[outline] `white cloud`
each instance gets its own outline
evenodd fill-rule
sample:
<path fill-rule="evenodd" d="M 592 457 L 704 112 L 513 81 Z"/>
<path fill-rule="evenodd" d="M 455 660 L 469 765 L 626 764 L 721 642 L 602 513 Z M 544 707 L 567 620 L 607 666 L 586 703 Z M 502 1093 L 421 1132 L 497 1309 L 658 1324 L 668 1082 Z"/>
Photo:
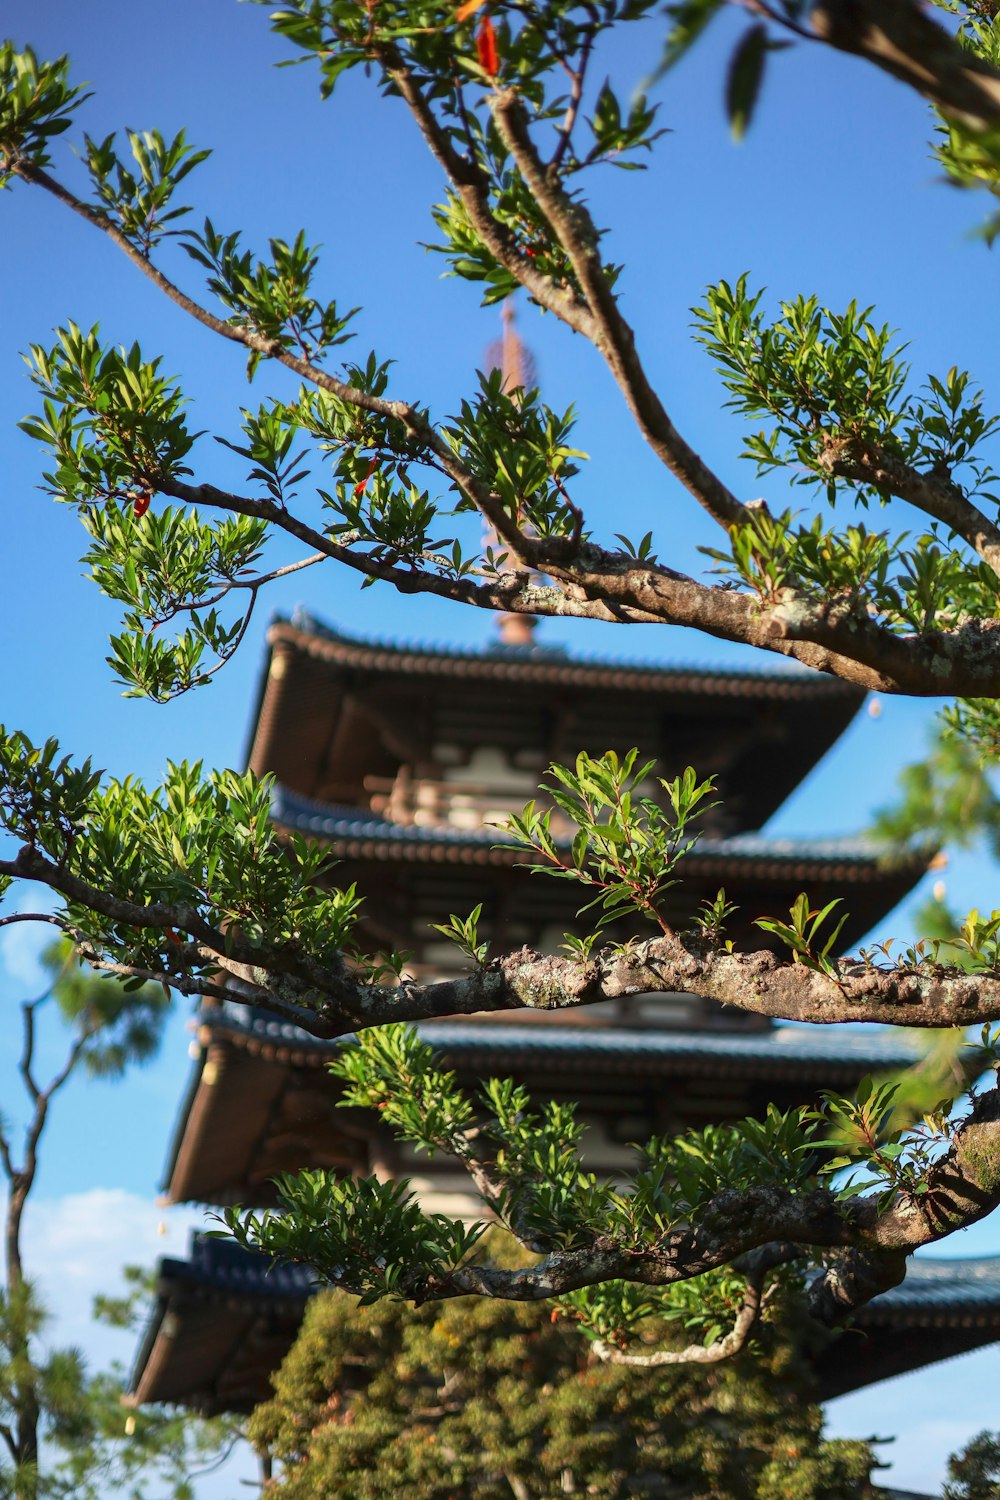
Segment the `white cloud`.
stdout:
<path fill-rule="evenodd" d="M 96 1188 L 59 1198 L 29 1200 L 23 1234 L 25 1266 L 51 1316 L 47 1334 L 53 1342 L 81 1347 L 93 1368 L 113 1356 L 128 1362 L 134 1352 L 134 1338 L 94 1325 L 90 1317 L 93 1298 L 99 1293 L 117 1294 L 122 1288 L 121 1270 L 126 1264 L 152 1265 L 159 1255 L 185 1256 L 190 1231 L 203 1223 L 202 1211 L 192 1208 L 162 1209 L 156 1203 L 120 1188 Z"/>

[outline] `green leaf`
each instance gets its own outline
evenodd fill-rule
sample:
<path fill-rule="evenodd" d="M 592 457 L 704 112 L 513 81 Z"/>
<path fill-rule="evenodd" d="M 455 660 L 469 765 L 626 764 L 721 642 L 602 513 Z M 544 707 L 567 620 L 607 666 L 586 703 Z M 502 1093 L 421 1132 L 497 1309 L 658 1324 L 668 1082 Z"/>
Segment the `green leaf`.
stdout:
<path fill-rule="evenodd" d="M 647 91 L 648 84 L 657 80 L 676 65 L 698 39 L 711 21 L 723 8 L 725 0 L 681 0 L 681 3 L 667 6 L 667 14 L 672 22 L 660 63 L 648 82 L 643 85 L 643 92 Z"/>
<path fill-rule="evenodd" d="M 747 30 L 733 54 L 727 74 L 725 99 L 726 109 L 734 139 L 741 141 L 751 121 L 761 85 L 768 46 L 766 26 L 757 22 Z"/>

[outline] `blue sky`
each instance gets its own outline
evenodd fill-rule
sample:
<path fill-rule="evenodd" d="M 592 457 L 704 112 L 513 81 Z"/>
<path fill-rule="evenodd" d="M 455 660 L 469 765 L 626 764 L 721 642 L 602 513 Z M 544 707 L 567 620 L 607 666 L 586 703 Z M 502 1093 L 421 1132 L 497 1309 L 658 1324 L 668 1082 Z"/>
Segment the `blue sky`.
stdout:
<path fill-rule="evenodd" d="M 809 47 L 776 56 L 751 136 L 740 148 L 731 143 L 721 109 L 724 63 L 740 17 L 733 16 L 658 91 L 667 135 L 648 174 L 607 171 L 590 185 L 598 222 L 612 224 L 611 255 L 627 263 L 622 296 L 650 371 L 676 424 L 744 498 L 766 493 L 774 510 L 788 500 L 738 461 L 742 434 L 706 357 L 688 338 L 689 311 L 709 281 L 747 271 L 777 297 L 812 290 L 836 309 L 855 296 L 903 331 L 917 373 L 960 365 L 1000 392 L 1000 355 L 992 309 L 996 259 L 970 237 L 983 205 L 941 184 L 928 152 L 929 116 L 918 99 L 858 64 Z M 68 51 L 94 91 L 82 124 L 98 138 L 117 128 L 188 129 L 191 140 L 215 153 L 189 182 L 193 202 L 222 229 L 242 227 L 255 247 L 304 227 L 323 248 L 323 282 L 345 307 L 361 305 L 355 351 L 395 359 L 394 390 L 444 416 L 472 389 L 473 372 L 499 325 L 468 284 L 440 278 L 441 264 L 419 245 L 435 236 L 428 210 L 441 194 L 436 170 L 398 101 L 384 101 L 362 76 L 347 78 L 331 103 L 321 104 L 311 68 L 273 69 L 281 50 L 258 7 L 225 0 L 177 0 L 168 9 L 145 0 L 51 0 L 3 10 L 15 38 L 48 55 Z M 490 634 L 491 620 L 443 603 L 406 601 L 326 569 L 289 580 L 266 601 L 237 660 L 209 688 L 165 708 L 122 700 L 103 658 L 116 611 L 80 575 L 81 534 L 73 516 L 38 492 L 42 455 L 14 426 L 33 402 L 19 353 L 67 318 L 163 357 L 165 369 L 182 375 L 195 427 L 236 437 L 239 406 L 292 388 L 284 372 L 263 371 L 249 391 L 240 356 L 172 308 L 99 235 L 40 193 L 19 187 L 0 197 L 0 274 L 5 292 L 0 360 L 0 407 L 4 460 L 0 602 L 6 633 L 0 672 L 0 718 L 37 738 L 51 735 L 115 773 L 155 778 L 168 758 L 240 765 L 268 609 L 305 606 L 341 628 L 364 634 L 466 645 Z M 179 1008 L 160 1061 L 132 1083 L 71 1091 L 54 1126 L 40 1185 L 45 1207 L 37 1221 L 53 1296 L 79 1308 L 82 1294 L 46 1232 L 89 1204 L 103 1268 L 137 1254 L 123 1226 L 141 1223 L 142 1254 L 153 1255 L 154 1194 L 186 1071 L 186 1012 Z M 716 541 L 708 524 L 634 436 L 619 396 L 596 355 L 550 318 L 521 315 L 550 405 L 577 404 L 579 445 L 592 455 L 575 491 L 599 536 L 653 529 L 660 557 L 678 568 L 698 567 L 697 547 Z M 996 1383 L 997 1355 L 988 1351 L 948 1367 L 946 1402 L 937 1410 L 942 1372 L 890 1383 L 833 1408 L 837 1431 L 899 1433 L 896 1483 L 928 1484 L 940 1476 L 943 1456 L 977 1428 L 1000 1420 L 985 1392 Z M 774 832 L 823 835 L 856 832 L 889 797 L 898 769 L 920 752 L 931 706 L 891 700 L 876 719 L 865 714 L 771 825 Z M 543 637 L 585 652 L 661 661 L 766 665 L 766 661 L 696 636 L 656 628 L 550 624 Z M 604 65 L 627 92 L 650 66 L 663 30 L 659 20 L 612 50 Z M 32 946 L 22 926 L 0 937 L 0 981 L 10 1010 L 33 974 Z M 954 904 L 993 906 L 990 868 L 974 858 L 956 861 L 946 877 Z M 238 461 L 205 437 L 195 453 L 198 479 L 239 483 Z M 956 1254 L 1000 1247 L 989 1227 L 948 1248 Z M 195 290 L 194 266 L 168 248 L 164 264 Z M 80 165 L 62 151 L 59 174 L 81 186 Z M 0 1068 L 12 1062 L 13 1027 L 0 1031 Z M 187 1220 L 170 1230 L 170 1250 L 179 1253 Z M 3 1073 L 2 1107 L 17 1108 Z M 889 930 L 905 936 L 905 914 Z"/>

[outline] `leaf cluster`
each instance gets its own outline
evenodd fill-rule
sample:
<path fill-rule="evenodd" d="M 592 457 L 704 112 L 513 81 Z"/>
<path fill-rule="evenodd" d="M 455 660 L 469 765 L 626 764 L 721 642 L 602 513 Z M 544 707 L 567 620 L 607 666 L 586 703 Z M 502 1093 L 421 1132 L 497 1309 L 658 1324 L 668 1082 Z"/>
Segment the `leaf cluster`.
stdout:
<path fill-rule="evenodd" d="M 806 893 L 801 892 L 789 910 L 789 922 L 768 918 L 756 918 L 754 924 L 776 937 L 793 953 L 794 961 L 814 971 L 836 978 L 837 972 L 834 957 L 837 940 L 849 914 L 844 913 L 835 924 L 820 935 L 836 907 L 841 904 L 841 898 L 835 898 L 820 909 L 812 909 Z"/>
<path fill-rule="evenodd" d="M 504 832 L 518 845 L 539 854 L 542 862 L 529 867 L 534 871 L 580 882 L 593 893 L 577 915 L 597 911 L 597 931 L 636 911 L 668 931 L 662 909 L 665 892 L 678 883 L 673 873 L 682 857 L 695 845 L 698 835 L 693 826 L 712 806 L 713 777 L 701 782 L 691 767 L 672 780 L 653 778 L 654 762 L 639 764 L 636 749 L 619 758 L 614 751 L 597 758 L 580 753 L 573 770 L 553 764 L 545 791 L 557 810 L 541 810 L 533 800 L 503 825 Z M 649 793 L 658 785 L 665 806 Z M 563 829 L 575 829 L 569 841 Z"/>
<path fill-rule="evenodd" d="M 445 130 L 456 144 L 464 145 L 471 118 L 480 123 L 485 117 L 482 95 L 495 87 L 516 86 L 539 120 L 561 121 L 569 104 L 566 76 L 583 67 L 597 39 L 611 28 L 642 20 L 654 9 L 652 0 L 556 0 L 542 8 L 532 0 L 507 0 L 491 7 L 499 71 L 491 74 L 478 54 L 476 35 L 482 18 L 476 5 L 455 6 L 446 0 L 395 0 L 359 10 L 345 0 L 293 0 L 271 13 L 274 31 L 304 55 L 293 61 L 316 60 L 320 67 L 322 96 L 329 97 L 342 74 L 358 66 L 377 66 L 388 92 L 393 89 L 392 70 L 406 68 L 424 85 Z M 654 113 L 639 99 L 625 112 L 605 82 L 589 125 L 594 143 L 581 157 L 564 152 L 559 164 L 566 173 L 628 150 L 646 147 Z"/>
<path fill-rule="evenodd" d="M 432 929 L 442 934 L 446 939 L 455 944 L 464 955 L 480 968 L 485 965 L 489 947 L 488 941 L 480 942 L 478 931 L 478 924 L 482 914 L 482 903 L 478 903 L 467 918 L 463 919 L 452 914 L 446 924 L 431 924 Z"/>
<path fill-rule="evenodd" d="M 165 507 L 136 518 L 133 508 L 111 504 L 88 510 L 82 518 L 92 541 L 82 560 L 101 592 L 125 605 L 121 633 L 110 636 L 109 664 L 130 695 L 163 702 L 206 681 L 242 640 L 254 594 L 248 594 L 246 609 L 227 622 L 214 606 L 241 585 L 261 555 L 269 524 L 260 518 L 236 515 L 207 520 L 194 508 Z M 172 638 L 155 633 L 181 615 L 189 623 Z M 206 652 L 216 657 L 216 665 L 207 664 Z"/>
<path fill-rule="evenodd" d="M 346 1085 L 340 1103 L 342 1107 L 361 1107 L 380 1111 L 383 1121 L 400 1138 L 432 1155 L 438 1151 L 461 1155 L 465 1149 L 464 1135 L 472 1123 L 472 1106 L 457 1086 L 454 1074 L 437 1067 L 433 1049 L 409 1027 L 395 1024 L 367 1030 L 359 1035 L 355 1045 L 345 1046 L 329 1070 Z"/>
<path fill-rule="evenodd" d="M 875 1197 L 880 1207 L 887 1207 L 901 1197 L 929 1209 L 932 1205 L 928 1171 L 950 1146 L 959 1121 L 951 1112 L 953 1102 L 947 1099 L 926 1113 L 916 1124 L 893 1129 L 900 1084 L 893 1079 L 877 1080 L 866 1076 L 851 1099 L 824 1093 L 822 1108 L 810 1116 L 824 1122 L 830 1134 L 816 1138 L 816 1145 L 830 1147 L 836 1153 L 825 1160 L 820 1169 L 824 1175 L 836 1177 L 835 1192 L 841 1201 L 860 1195 Z"/>
<path fill-rule="evenodd" d="M 127 1388 L 127 1374 L 119 1365 L 92 1374 L 78 1349 L 69 1348 L 38 1349 L 37 1339 L 46 1317 L 31 1288 L 23 1284 L 13 1295 L 0 1293 L 0 1420 L 8 1424 L 30 1388 L 40 1407 L 43 1465 L 14 1464 L 0 1459 L 0 1496 L 12 1500 L 98 1500 L 113 1492 L 127 1500 L 144 1500 L 153 1485 L 164 1500 L 194 1500 L 193 1481 L 201 1465 L 212 1468 L 228 1454 L 240 1431 L 230 1418 L 206 1418 L 178 1409 L 150 1406 L 128 1411 L 122 1402 Z M 25 1354 L 25 1335 L 34 1353 Z"/>
<path fill-rule="evenodd" d="M 230 325 L 250 330 L 274 349 L 292 353 L 311 364 L 320 363 L 328 352 L 353 336 L 347 331 L 358 309 L 340 314 L 335 301 L 318 302 L 311 289 L 319 258 L 318 248 L 309 245 L 302 229 L 290 243 L 276 238 L 269 240 L 270 263 L 240 248 L 240 232 L 221 234 L 207 218 L 201 233 L 187 231 L 182 243 L 189 256 L 209 272 L 207 287 L 230 312 Z M 248 353 L 247 376 L 252 379 L 265 351 L 252 347 Z"/>
<path fill-rule="evenodd" d="M 898 779 L 898 794 L 894 803 L 878 811 L 872 829 L 874 836 L 893 845 L 915 844 L 931 849 L 945 845 L 963 849 L 984 835 L 995 853 L 1000 847 L 1000 808 L 987 763 L 995 758 L 984 741 L 985 725 L 977 735 L 971 732 L 937 734 L 920 760 L 904 768 Z M 959 705 L 954 712 L 972 712 L 979 704 Z M 991 700 L 982 706 L 991 714 L 997 712 Z"/>
<path fill-rule="evenodd" d="M 759 472 L 798 463 L 807 473 L 802 482 L 812 483 L 822 471 L 822 443 L 831 436 L 854 440 L 889 441 L 899 422 L 901 397 L 908 372 L 888 325 L 878 326 L 871 320 L 871 309 L 860 309 L 854 301 L 839 316 L 822 307 L 814 295 L 780 303 L 780 317 L 774 322 L 767 321 L 760 306 L 764 292 L 749 292 L 747 274 L 731 285 L 726 280 L 707 289 L 705 305 L 693 309 L 695 336 L 713 358 L 731 398 L 727 404 L 743 416 L 768 418 L 773 426 L 749 439 L 746 455 L 757 461 Z"/>
<path fill-rule="evenodd" d="M 292 487 L 308 477 L 309 469 L 299 467 L 304 461 L 304 454 L 291 451 L 299 428 L 294 416 L 285 405 L 273 402 L 260 404 L 256 413 L 243 408 L 241 425 L 246 441 L 245 446 L 220 437 L 215 440 L 249 462 L 248 480 L 263 485 L 272 501 L 284 510 L 288 502 L 296 496 Z"/>
<path fill-rule="evenodd" d="M 340 891 L 324 884 L 328 861 L 323 851 L 296 834 L 278 844 L 270 824 L 270 783 L 226 770 L 203 777 L 200 764 L 170 764 L 162 786 L 149 790 L 135 778 L 103 783 L 88 762 L 77 769 L 52 740 L 37 749 L 21 734 L 0 734 L 0 823 L 16 838 L 113 899 L 139 904 L 172 903 L 192 926 L 202 922 L 215 932 L 220 953 L 238 944 L 265 957 L 267 950 L 291 960 L 303 953 L 319 963 L 339 965 L 341 952 L 349 948 L 360 901 L 352 885 Z M 66 908 L 76 931 L 118 961 L 156 972 L 213 973 L 213 951 L 192 949 L 187 937 L 169 929 L 139 928 L 71 902 Z"/>
<path fill-rule="evenodd" d="M 874 616 L 891 629 L 922 632 L 959 626 L 971 618 L 991 618 L 996 606 L 997 582 L 989 566 L 959 550 L 941 545 L 936 527 L 907 547 L 907 533 L 870 532 L 862 523 L 834 530 L 818 515 L 807 525 L 797 525 L 790 509 L 775 517 L 762 507 L 752 510 L 750 518 L 729 528 L 730 548 L 702 548 L 718 565 L 715 570 L 732 583 L 753 593 L 766 605 L 781 603 L 786 591 L 832 604 L 860 620 Z"/>
<path fill-rule="evenodd" d="M 89 971 L 69 942 L 63 938 L 43 952 L 43 963 L 55 977 L 50 993 L 64 1022 L 76 1037 L 76 1059 L 89 1076 L 120 1080 L 128 1068 L 145 1064 L 157 1054 L 171 1006 L 170 996 L 158 985 L 132 980 L 121 982 L 109 976 L 97 976 Z"/>
<path fill-rule="evenodd" d="M 730 1268 L 721 1268 L 666 1287 L 647 1287 L 624 1281 L 611 1281 L 584 1288 L 554 1300 L 578 1324 L 584 1337 L 624 1348 L 650 1334 L 650 1319 L 659 1339 L 663 1339 L 663 1324 L 678 1323 L 688 1341 L 707 1347 L 730 1331 L 748 1292 L 746 1278 Z"/>
<path fill-rule="evenodd" d="M 296 403 L 284 410 L 283 420 L 309 436 L 320 453 L 329 457 L 335 482 L 333 491 L 320 486 L 317 492 L 322 505 L 335 519 L 328 521 L 325 532 L 339 544 L 364 547 L 375 560 L 393 565 L 399 562 L 453 573 L 451 558 L 440 555 L 454 539 L 435 540 L 430 533 L 438 514 L 438 504 L 410 478 L 413 464 L 437 467 L 427 447 L 400 418 L 385 412 L 391 361 L 380 361 L 372 351 L 364 364 L 346 364 L 345 380 L 358 399 L 348 400 L 332 389 L 301 389 Z M 420 412 L 418 420 L 427 422 L 426 413 Z"/>
<path fill-rule="evenodd" d="M 168 143 L 159 131 L 126 132 L 132 159 L 128 166 L 116 150 L 114 133 L 98 142 L 85 135 L 85 159 L 102 213 L 117 230 L 146 257 L 166 237 L 181 232 L 164 227 L 191 212 L 190 206 L 173 204 L 174 193 L 183 179 L 212 153 L 189 146 L 182 130 Z"/>
<path fill-rule="evenodd" d="M 0 725 L 0 819 L 2 826 L 18 840 L 33 847 L 59 852 L 57 857 L 64 858 L 80 834 L 89 816 L 102 777 L 89 759 L 74 767 L 70 755 L 60 756 L 58 742 L 52 737 L 37 747 L 20 731 L 8 732 Z"/>
<path fill-rule="evenodd" d="M 510 0 L 491 6 L 489 21 L 498 61 L 494 72 L 480 57 L 476 39 L 483 20 L 476 6 L 455 7 L 436 0 L 400 0 L 359 9 L 342 0 L 299 0 L 272 14 L 274 30 L 308 58 L 319 61 L 323 97 L 329 97 L 342 73 L 360 65 L 377 68 L 386 92 L 397 93 L 403 75 L 420 91 L 448 148 L 473 163 L 492 219 L 509 245 L 554 286 L 580 294 L 569 257 L 556 239 L 516 165 L 486 103 L 492 90 L 514 86 L 540 135 L 553 181 L 564 183 L 584 170 L 602 163 L 635 167 L 634 153 L 648 151 L 660 133 L 655 127 L 656 109 L 639 96 L 624 104 L 608 79 L 596 90 L 591 113 L 578 108 L 594 43 L 611 27 L 643 19 L 652 9 L 651 0 L 601 0 L 597 3 L 559 0 L 540 9 L 532 0 Z M 516 278 L 484 241 L 462 196 L 451 191 L 434 216 L 445 243 L 434 247 L 446 256 L 454 274 L 483 283 L 485 303 L 501 300 L 517 288 Z M 577 125 L 586 126 L 590 142 L 578 147 L 574 135 Z M 616 268 L 604 268 L 612 284 Z"/>
<path fill-rule="evenodd" d="M 50 62 L 40 62 L 31 48 L 17 49 L 9 39 L 0 43 L 0 188 L 9 187 L 16 168 L 24 163 L 41 170 L 50 165 L 49 143 L 70 127 L 75 110 L 89 97 L 77 86 L 71 86 L 68 79 L 69 61 L 65 55 Z"/>
<path fill-rule="evenodd" d="M 713 358 L 731 397 L 728 405 L 746 418 L 765 418 L 769 425 L 749 438 L 744 455 L 756 463 L 759 474 L 786 468 L 789 484 L 822 485 L 830 503 L 836 500 L 841 485 L 848 484 L 861 504 L 886 501 L 885 482 L 850 473 L 850 462 L 877 450 L 883 461 L 894 459 L 922 472 L 951 478 L 953 471 L 967 469 L 971 488 L 994 502 L 992 470 L 978 462 L 978 448 L 997 429 L 998 417 L 985 412 L 982 392 L 973 389 L 968 373 L 953 367 L 943 379 L 931 375 L 922 393 L 908 390 L 909 370 L 893 330 L 872 320 L 873 308 L 862 309 L 853 301 L 841 315 L 823 307 L 814 295 L 779 303 L 779 317 L 771 321 L 762 310 L 763 291 L 750 292 L 746 274 L 731 285 L 725 281 L 707 289 L 705 304 L 694 309 L 695 336 Z M 849 469 L 847 475 L 835 472 L 839 460 Z"/>
<path fill-rule="evenodd" d="M 363 1305 L 388 1296 L 406 1296 L 409 1289 L 423 1286 L 427 1278 L 444 1278 L 468 1258 L 485 1229 L 482 1224 L 467 1225 L 439 1214 L 425 1215 L 406 1182 L 381 1182 L 375 1176 L 339 1181 L 333 1172 L 316 1170 L 276 1179 L 282 1210 L 256 1213 L 228 1207 L 218 1216 L 228 1235 L 245 1248 L 260 1251 L 279 1263 L 293 1261 L 312 1265 L 326 1281 L 359 1294 Z"/>
<path fill-rule="evenodd" d="M 189 433 L 183 410 L 185 400 L 176 384 L 160 373 L 160 360 L 145 361 L 138 343 L 127 350 L 102 344 L 96 327 L 85 333 L 72 323 L 57 331 L 58 342 L 50 350 L 33 344 L 26 359 L 33 383 L 43 396 L 42 412 L 21 422 L 22 431 L 51 450 L 56 467 L 44 476 L 48 493 L 83 510 L 110 501 L 129 502 L 141 513 L 163 481 L 192 473 L 186 462 L 198 434 Z"/>
<path fill-rule="evenodd" d="M 950 182 L 959 188 L 985 190 L 994 198 L 1000 196 L 1000 131 L 995 127 L 978 129 L 956 117 L 938 112 L 934 155 L 945 171 Z M 1000 69 L 1000 18 L 991 4 L 970 0 L 934 0 L 937 6 L 959 22 L 954 38 L 964 50 L 994 71 Z M 985 220 L 978 233 L 991 245 L 1000 231 L 1000 213 L 994 211 Z"/>
<path fill-rule="evenodd" d="M 815 1188 L 816 1151 L 805 1111 L 769 1109 L 764 1119 L 712 1127 L 673 1138 L 655 1137 L 638 1151 L 635 1170 L 616 1183 L 602 1182 L 586 1168 L 584 1131 L 573 1106 L 552 1102 L 535 1109 L 525 1088 L 503 1078 L 486 1081 L 475 1104 L 436 1060 L 432 1047 L 409 1027 L 394 1025 L 366 1031 L 342 1050 L 330 1069 L 345 1085 L 342 1106 L 372 1109 L 394 1136 L 419 1150 L 445 1153 L 464 1166 L 487 1206 L 524 1246 L 538 1254 L 600 1245 L 633 1252 L 649 1247 L 674 1230 L 697 1225 L 729 1195 L 765 1185 L 791 1194 Z M 482 1228 L 422 1214 L 406 1184 L 338 1182 L 332 1174 L 308 1173 L 279 1182 L 280 1210 L 260 1216 L 233 1209 L 224 1222 L 240 1243 L 278 1258 L 308 1263 L 324 1279 L 371 1300 L 393 1293 L 418 1298 L 442 1284 L 473 1250 Z M 718 1327 L 722 1293 L 732 1301 L 739 1275 L 712 1279 L 702 1322 L 698 1324 L 698 1294 L 650 1287 L 640 1289 L 605 1280 L 566 1302 L 575 1320 L 595 1337 L 627 1341 L 649 1315 L 677 1319 L 705 1334 Z M 388 1239 L 380 1215 L 389 1213 Z"/>
<path fill-rule="evenodd" d="M 443 435 L 469 472 L 499 498 L 504 511 L 517 526 L 543 538 L 570 536 L 580 539 L 578 512 L 569 499 L 566 486 L 579 473 L 578 461 L 588 456 L 570 442 L 576 418 L 572 407 L 560 415 L 541 402 L 538 390 L 505 389 L 503 372 L 497 369 L 480 375 L 477 399 L 463 402 L 458 416 L 443 431 Z M 470 510 L 469 500 L 463 500 L 458 508 Z"/>

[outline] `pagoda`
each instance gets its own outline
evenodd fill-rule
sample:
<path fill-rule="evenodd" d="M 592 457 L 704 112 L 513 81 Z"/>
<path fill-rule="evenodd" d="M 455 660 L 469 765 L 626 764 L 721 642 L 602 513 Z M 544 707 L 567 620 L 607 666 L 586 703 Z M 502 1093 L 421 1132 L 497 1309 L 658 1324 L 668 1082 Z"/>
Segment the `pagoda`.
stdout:
<path fill-rule="evenodd" d="M 431 925 L 482 906 L 479 931 L 497 954 L 524 946 L 551 953 L 579 925 L 579 891 L 571 882 L 531 878 L 524 851 L 505 846 L 496 826 L 530 799 L 546 803 L 541 780 L 551 764 L 635 748 L 666 779 L 693 765 L 701 778 L 714 777 L 718 795 L 663 913 L 681 931 L 721 887 L 736 908 L 726 932 L 738 945 L 766 946 L 755 916 L 783 916 L 802 889 L 819 906 L 839 899 L 844 949 L 854 945 L 910 891 L 927 866 L 919 854 L 879 855 L 863 842 L 774 840 L 760 831 L 849 725 L 864 696 L 849 684 L 794 669 L 771 673 L 705 671 L 583 659 L 538 643 L 535 618 L 501 614 L 496 642 L 479 651 L 357 640 L 300 613 L 272 623 L 247 753 L 249 769 L 272 778 L 272 822 L 279 839 L 295 831 L 322 843 L 336 862 L 334 879 L 362 892 L 361 947 L 408 952 L 410 973 L 426 980 L 456 973 L 456 951 Z M 585 1123 L 587 1168 L 607 1175 L 631 1165 L 633 1141 L 814 1100 L 823 1089 L 850 1091 L 865 1074 L 907 1066 L 917 1051 L 904 1035 L 774 1025 L 693 995 L 647 995 L 567 1011 L 500 1014 L 426 1023 L 419 1028 L 469 1090 L 486 1076 L 512 1076 L 538 1100 L 573 1101 Z M 471 1217 L 483 1214 L 463 1172 L 415 1157 L 366 1111 L 339 1109 L 340 1088 L 326 1068 L 338 1047 L 236 1003 L 211 1003 L 197 1016 L 194 1070 L 171 1147 L 164 1188 L 167 1203 L 270 1205 L 277 1174 L 307 1168 L 408 1178 L 429 1210 Z M 135 1363 L 133 1400 L 191 1404 L 207 1412 L 247 1411 L 271 1394 L 269 1376 L 293 1342 L 314 1284 L 303 1268 L 275 1267 L 233 1245 L 196 1235 L 190 1260 L 161 1262 L 156 1309 Z M 814 1360 L 820 1399 L 1000 1338 L 1000 1267 L 984 1263 L 917 1262 L 904 1284 L 862 1311 L 851 1337 L 823 1347 Z M 535 384 L 534 360 L 517 333 L 510 301 L 502 307 L 502 332 L 485 359 L 513 396 Z M 643 934 L 639 919 L 606 930 L 612 942 Z"/>
<path fill-rule="evenodd" d="M 582 659 L 529 641 L 462 651 L 358 640 L 301 614 L 272 623 L 247 757 L 253 771 L 272 776 L 272 818 L 277 837 L 296 831 L 322 842 L 336 861 L 334 877 L 362 891 L 361 942 L 373 949 L 409 950 L 411 971 L 428 978 L 456 972 L 456 952 L 430 925 L 482 903 L 481 933 L 499 952 L 525 944 L 549 952 L 576 925 L 579 897 L 572 883 L 532 876 L 524 852 L 505 846 L 493 825 L 534 795 L 550 762 L 634 747 L 667 778 L 690 764 L 716 778 L 719 799 L 671 897 L 669 919 L 681 927 L 722 886 L 738 910 L 728 931 L 737 943 L 763 944 L 754 916 L 782 916 L 801 889 L 817 904 L 840 898 L 848 915 L 841 941 L 852 946 L 906 895 L 927 867 L 922 855 L 879 856 L 864 842 L 772 840 L 760 828 L 846 729 L 862 702 L 855 688 L 814 674 L 701 671 Z M 914 1043 L 899 1033 L 779 1026 L 691 995 L 649 995 L 566 1011 L 510 1013 L 423 1023 L 420 1030 L 469 1088 L 485 1076 L 513 1076 L 540 1099 L 574 1100 L 585 1123 L 587 1166 L 610 1174 L 631 1160 L 631 1141 L 814 1099 L 824 1089 L 850 1090 L 865 1075 L 914 1061 Z M 194 1071 L 170 1152 L 164 1189 L 168 1203 L 268 1205 L 277 1173 L 309 1167 L 410 1178 L 429 1208 L 459 1215 L 479 1214 L 464 1174 L 416 1158 L 365 1111 L 337 1108 L 340 1089 L 325 1067 L 342 1042 L 320 1041 L 266 1014 L 229 1002 L 205 1004 L 197 1017 Z M 196 1239 L 191 1260 L 162 1262 L 157 1306 L 133 1375 L 133 1397 L 244 1412 L 269 1394 L 268 1376 L 291 1344 L 313 1286 L 307 1273 L 275 1269 L 223 1242 Z M 904 1285 L 861 1313 L 856 1333 L 816 1359 L 820 1392 L 832 1395 L 1000 1337 L 1000 1273 L 987 1261 L 964 1277 L 922 1262 Z M 625 923 L 609 935 L 621 941 L 643 928 Z"/>

